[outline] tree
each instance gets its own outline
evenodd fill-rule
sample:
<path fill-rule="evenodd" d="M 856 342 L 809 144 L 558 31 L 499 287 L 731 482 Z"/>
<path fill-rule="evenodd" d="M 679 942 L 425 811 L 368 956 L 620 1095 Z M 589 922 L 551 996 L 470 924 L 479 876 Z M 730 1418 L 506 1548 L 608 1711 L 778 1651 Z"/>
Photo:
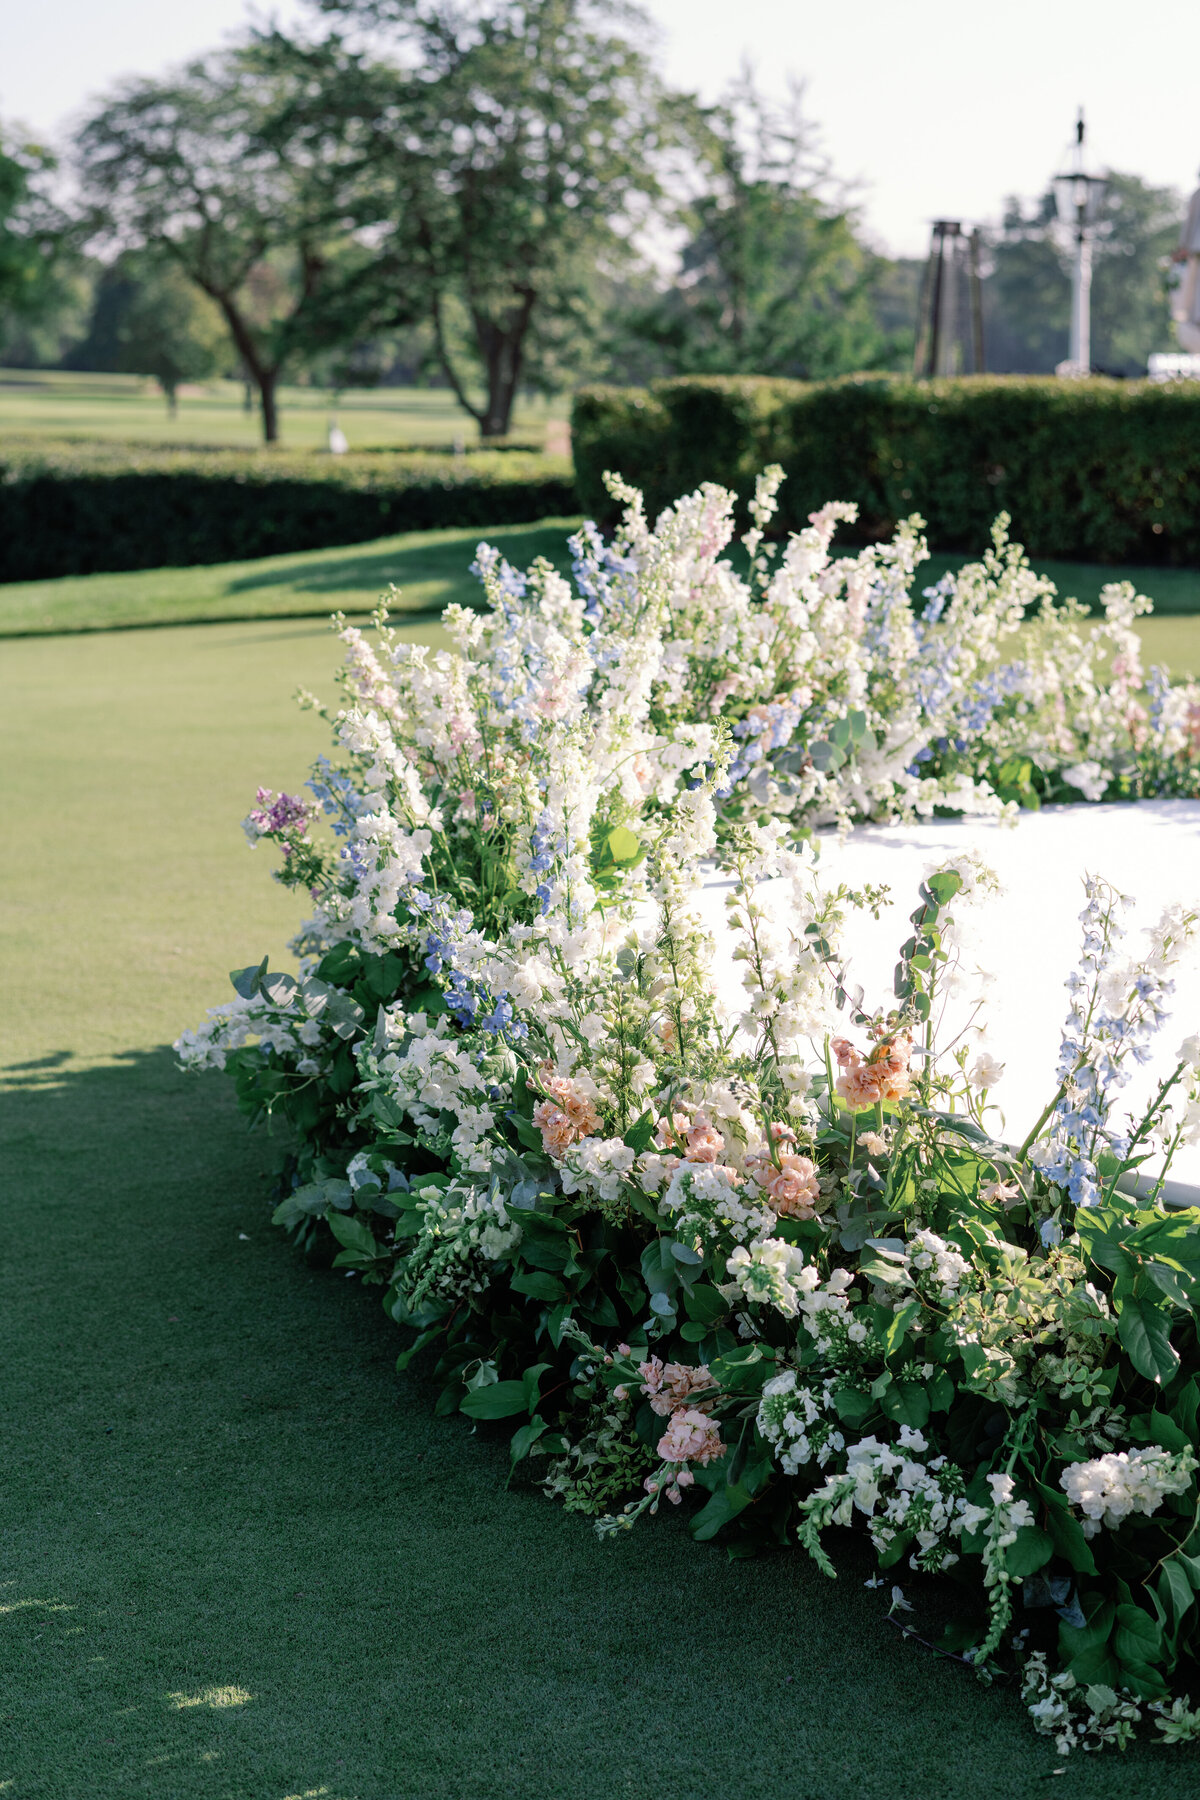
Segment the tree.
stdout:
<path fill-rule="evenodd" d="M 49 194 L 48 182 L 57 165 L 50 152 L 14 128 L 0 126 L 0 332 L 6 339 L 14 326 L 36 329 L 51 322 L 77 299 L 67 247 L 68 222 Z"/>
<path fill-rule="evenodd" d="M 1148 354 L 1174 345 L 1169 313 L 1166 262 L 1177 241 L 1183 202 L 1172 189 L 1152 187 L 1137 176 L 1112 172 L 1109 177 L 1096 228 L 1091 299 L 1093 367 L 1117 374 L 1144 375 Z M 988 367 L 1001 371 L 1050 372 L 1067 354 L 1070 321 L 1072 244 L 1068 232 L 1055 218 L 1053 197 L 1048 194 L 1028 210 L 1017 199 L 1009 200 L 1001 230 L 990 245 L 990 272 L 983 283 Z"/>
<path fill-rule="evenodd" d="M 432 328 L 436 360 L 457 398 L 487 439 L 507 434 L 519 388 L 556 386 L 572 349 L 595 325 L 592 299 L 598 270 L 615 269 L 627 259 L 634 222 L 659 192 L 657 161 L 671 134 L 670 108 L 626 26 L 636 29 L 639 15 L 616 0 L 498 0 L 488 9 L 468 9 L 449 0 L 331 0 L 323 9 L 370 33 L 360 45 L 337 33 L 315 44 L 270 37 L 262 47 L 280 66 L 307 71 L 305 97 L 280 123 L 285 137 L 304 131 L 309 156 L 331 158 L 343 172 L 346 205 L 376 248 L 374 326 L 383 330 L 425 315 Z"/>
<path fill-rule="evenodd" d="M 699 142 L 703 173 L 701 190 L 681 208 L 687 234 L 678 274 L 667 291 L 629 319 L 631 333 L 656 347 L 673 373 L 740 373 L 814 378 L 881 364 L 894 349 L 876 322 L 876 290 L 887 265 L 862 242 L 858 218 L 815 151 L 797 88 L 783 108 L 774 107 L 745 74 L 726 102 L 711 113 Z"/>
<path fill-rule="evenodd" d="M 307 160 L 300 145 L 282 139 L 273 125 L 292 98 L 279 71 L 267 72 L 253 55 L 239 49 L 194 62 L 172 80 L 128 82 L 85 124 L 77 140 L 81 179 L 97 239 L 123 249 L 153 249 L 172 262 L 219 307 L 244 369 L 258 391 L 265 440 L 278 439 L 277 388 L 283 372 L 317 345 L 353 328 L 334 300 L 352 293 L 354 273 L 371 256 L 348 232 L 339 210 L 338 171 Z"/>
<path fill-rule="evenodd" d="M 173 263 L 127 256 L 103 271 L 97 283 L 88 334 L 70 356 L 75 368 L 118 371 L 153 376 L 163 389 L 171 417 L 177 412 L 177 388 L 185 381 L 204 380 L 218 370 L 223 356 L 228 360 L 229 340 L 224 321 L 216 305 Z"/>

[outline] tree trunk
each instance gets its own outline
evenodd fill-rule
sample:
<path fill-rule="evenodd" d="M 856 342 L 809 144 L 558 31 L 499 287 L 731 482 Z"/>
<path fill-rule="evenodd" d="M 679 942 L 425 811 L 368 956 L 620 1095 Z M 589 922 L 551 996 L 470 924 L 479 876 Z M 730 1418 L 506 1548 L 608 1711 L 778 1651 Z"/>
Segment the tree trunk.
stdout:
<path fill-rule="evenodd" d="M 222 311 L 241 360 L 245 378 L 257 387 L 260 401 L 264 441 L 272 444 L 278 440 L 277 386 L 279 377 L 279 367 L 267 364 L 260 356 L 249 324 L 241 312 L 232 294 L 208 286 L 207 290 Z"/>
<path fill-rule="evenodd" d="M 262 414 L 264 441 L 268 443 L 274 443 L 278 441 L 277 386 L 277 373 L 273 370 L 262 370 L 258 381 Z"/>
<path fill-rule="evenodd" d="M 524 345 L 531 319 L 535 298 L 533 291 L 527 288 L 521 293 L 519 305 L 511 311 L 503 326 L 476 314 L 474 320 L 476 332 L 487 375 L 487 402 L 480 422 L 481 438 L 488 439 L 506 436 L 511 428 L 511 419 L 523 366 Z"/>
<path fill-rule="evenodd" d="M 168 415 L 171 420 L 175 420 L 178 414 L 177 391 L 175 384 L 164 383 L 162 384 L 167 406 Z"/>

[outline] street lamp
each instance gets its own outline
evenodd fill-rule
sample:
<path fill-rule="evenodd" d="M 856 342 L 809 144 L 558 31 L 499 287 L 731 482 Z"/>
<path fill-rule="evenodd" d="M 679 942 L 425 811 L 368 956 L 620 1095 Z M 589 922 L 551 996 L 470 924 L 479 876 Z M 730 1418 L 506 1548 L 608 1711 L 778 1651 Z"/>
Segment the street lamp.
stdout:
<path fill-rule="evenodd" d="M 1099 214 L 1107 183 L 1105 177 L 1089 174 L 1085 167 L 1085 123 L 1082 107 L 1077 120 L 1070 170 L 1053 178 L 1057 217 L 1073 227 L 1074 241 L 1071 324 L 1068 362 L 1059 366 L 1058 373 L 1084 375 L 1090 373 L 1090 300 L 1093 229 Z"/>

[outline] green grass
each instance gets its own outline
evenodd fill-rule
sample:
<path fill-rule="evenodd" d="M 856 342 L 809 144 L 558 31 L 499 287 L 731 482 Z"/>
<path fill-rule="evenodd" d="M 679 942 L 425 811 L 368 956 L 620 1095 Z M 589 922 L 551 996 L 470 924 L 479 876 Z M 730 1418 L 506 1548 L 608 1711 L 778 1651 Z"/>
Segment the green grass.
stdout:
<path fill-rule="evenodd" d="M 468 571 L 478 544 L 485 537 L 522 569 L 540 555 L 564 564 L 566 537 L 579 520 L 546 520 L 534 525 L 507 527 L 488 532 L 475 528 L 410 533 L 357 545 L 227 564 L 68 577 L 45 581 L 0 584 L 0 637 L 202 622 L 321 616 L 339 608 L 350 614 L 368 614 L 390 582 L 403 589 L 398 610 L 416 614 L 440 610 L 453 601 L 469 604 L 483 592 Z"/>
<path fill-rule="evenodd" d="M 0 436 L 90 437 L 164 444 L 254 446 L 262 442 L 258 412 L 244 412 L 242 385 L 227 380 L 183 388 L 176 418 L 170 418 L 156 381 L 136 376 L 0 369 Z M 446 389 L 348 390 L 335 402 L 326 390 L 285 385 L 280 391 L 280 442 L 290 448 L 325 446 L 331 417 L 335 412 L 353 450 L 420 444 L 450 447 L 460 438 L 468 447 L 478 439 L 478 428 Z M 513 436 L 541 447 L 548 429 L 560 444 L 568 401 L 521 400 L 514 413 Z"/>
<path fill-rule="evenodd" d="M 1036 571 L 1049 577 L 1063 596 L 1074 596 L 1093 609 L 1098 609 L 1101 590 L 1106 583 L 1128 580 L 1141 592 L 1152 598 L 1158 615 L 1200 615 L 1200 570 L 1145 566 L 1118 566 L 1070 562 L 1032 557 L 1031 562 Z M 916 589 L 929 586 L 948 570 L 956 570 L 978 557 L 935 553 L 919 568 Z"/>
<path fill-rule="evenodd" d="M 799 1554 L 731 1565 L 718 1548 L 693 1546 L 673 1515 L 609 1545 L 519 1481 L 506 1492 L 504 1434 L 430 1416 L 431 1387 L 392 1371 L 399 1337 L 358 1284 L 308 1268 L 268 1222 L 266 1142 L 246 1136 L 222 1077 L 182 1078 L 162 1044 L 226 993 L 225 971 L 282 946 L 299 912 L 236 828 L 256 781 L 294 789 L 324 738 L 320 721 L 289 706 L 297 682 L 329 694 L 332 644 L 315 624 L 261 623 L 13 642 L 0 647 L 0 743 L 5 857 L 0 878 L 8 1081 L 0 1101 L 5 1250 L 0 1272 L 7 1410 L 0 1624 L 6 1636 L 0 1788 L 5 1800 L 726 1800 L 1034 1800 L 1050 1791 L 1088 1800 L 1176 1800 L 1195 1784 L 1196 1756 L 1149 1749 L 1062 1765 L 1029 1730 L 1014 1696 L 898 1638 L 854 1553 L 830 1585 Z"/>
<path fill-rule="evenodd" d="M 578 520 L 548 520 L 486 533 L 474 528 L 407 534 L 358 545 L 229 564 L 72 577 L 48 581 L 0 584 L 0 637 L 199 622 L 323 616 L 337 609 L 360 616 L 369 612 L 390 581 L 402 588 L 402 609 L 415 615 L 438 611 L 454 600 L 468 605 L 481 591 L 467 572 L 480 538 L 486 535 L 516 566 L 525 567 L 539 554 L 566 566 L 565 538 Z M 1163 663 L 1175 673 L 1200 673 L 1200 572 L 1156 569 L 1112 570 L 1099 565 L 1040 564 L 1063 591 L 1094 605 L 1105 581 L 1126 577 L 1154 598 L 1158 612 L 1141 626 L 1146 660 Z M 932 557 L 918 583 L 923 587 L 966 558 Z"/>

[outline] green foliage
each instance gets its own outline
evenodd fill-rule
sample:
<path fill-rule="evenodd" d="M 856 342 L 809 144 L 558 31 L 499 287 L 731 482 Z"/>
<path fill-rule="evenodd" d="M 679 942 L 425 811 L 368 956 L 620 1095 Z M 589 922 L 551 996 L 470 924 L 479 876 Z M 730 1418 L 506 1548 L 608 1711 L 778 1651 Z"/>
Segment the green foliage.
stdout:
<path fill-rule="evenodd" d="M 506 0 L 481 12 L 440 3 L 419 8 L 370 0 L 338 0 L 323 9 L 373 29 L 370 55 L 335 35 L 318 42 L 273 34 L 260 49 L 262 67 L 293 85 L 269 132 L 274 142 L 294 144 L 306 162 L 329 169 L 345 212 L 372 239 L 372 263 L 354 283 L 353 297 L 376 321 L 393 322 L 398 305 L 431 323 L 437 361 L 464 409 L 476 420 L 484 439 L 507 433 L 519 386 L 559 383 L 595 327 L 596 269 L 609 274 L 631 260 L 624 222 L 659 190 L 656 162 L 669 128 L 661 92 L 629 30 L 638 15 L 607 0 Z"/>
<path fill-rule="evenodd" d="M 714 377 L 652 384 L 649 390 L 589 388 L 575 397 L 573 439 L 581 504 L 603 521 L 615 515 L 601 478 L 607 469 L 644 488 L 651 516 L 681 489 L 711 478 L 748 497 L 757 468 L 776 460 L 787 472 L 778 518 L 783 530 L 803 529 L 810 513 L 833 496 L 858 503 L 860 519 L 846 534 L 864 541 L 891 534 L 899 520 L 920 512 L 938 549 L 963 549 L 986 538 L 998 509 L 1011 514 L 1015 534 L 1035 556 L 1185 565 L 1200 561 L 1200 396 L 1190 385 L 975 377 L 927 382 L 867 376 L 814 384 Z"/>
<path fill-rule="evenodd" d="M 362 322 L 356 287 L 373 254 L 348 231 L 336 158 L 309 157 L 275 124 L 304 77 L 266 69 L 244 48 L 211 55 L 164 79 L 131 81 L 112 95 L 79 130 L 77 150 L 94 246 L 151 250 L 170 260 L 220 309 L 245 372 L 259 390 L 264 438 L 270 443 L 278 436 L 276 388 L 285 369 L 331 342 L 345 341 Z"/>
<path fill-rule="evenodd" d="M 406 452 L 329 456 L 222 451 L 162 451 L 99 443 L 19 446 L 9 443 L 0 448 L 0 581 L 19 581 L 98 571 L 212 563 L 370 540 L 388 532 L 523 522 L 576 510 L 568 461 L 512 451 L 460 457 Z"/>
<path fill-rule="evenodd" d="M 79 367 L 153 376 L 163 389 L 173 416 L 176 410 L 176 391 L 183 382 L 204 380 L 215 373 L 229 352 L 228 332 L 217 308 L 174 264 L 125 257 L 104 272 L 97 283 L 88 334 L 73 358 Z"/>
<path fill-rule="evenodd" d="M 43 311 L 54 300 L 55 264 L 63 222 L 44 195 L 43 180 L 56 167 L 52 154 L 39 144 L 19 141 L 11 130 L 0 126 L 0 318 L 7 314 L 28 320 Z"/>
<path fill-rule="evenodd" d="M 746 374 L 821 378 L 879 364 L 895 353 L 895 345 L 878 328 L 874 291 L 885 264 L 862 243 L 859 220 L 811 149 L 809 128 L 801 113 L 798 92 L 782 108 L 774 106 L 744 76 L 724 104 L 712 111 L 699 147 L 705 168 L 702 189 L 682 212 L 688 235 L 678 277 L 664 293 L 631 314 L 627 327 L 631 336 L 656 350 L 663 369 L 675 374 Z"/>

